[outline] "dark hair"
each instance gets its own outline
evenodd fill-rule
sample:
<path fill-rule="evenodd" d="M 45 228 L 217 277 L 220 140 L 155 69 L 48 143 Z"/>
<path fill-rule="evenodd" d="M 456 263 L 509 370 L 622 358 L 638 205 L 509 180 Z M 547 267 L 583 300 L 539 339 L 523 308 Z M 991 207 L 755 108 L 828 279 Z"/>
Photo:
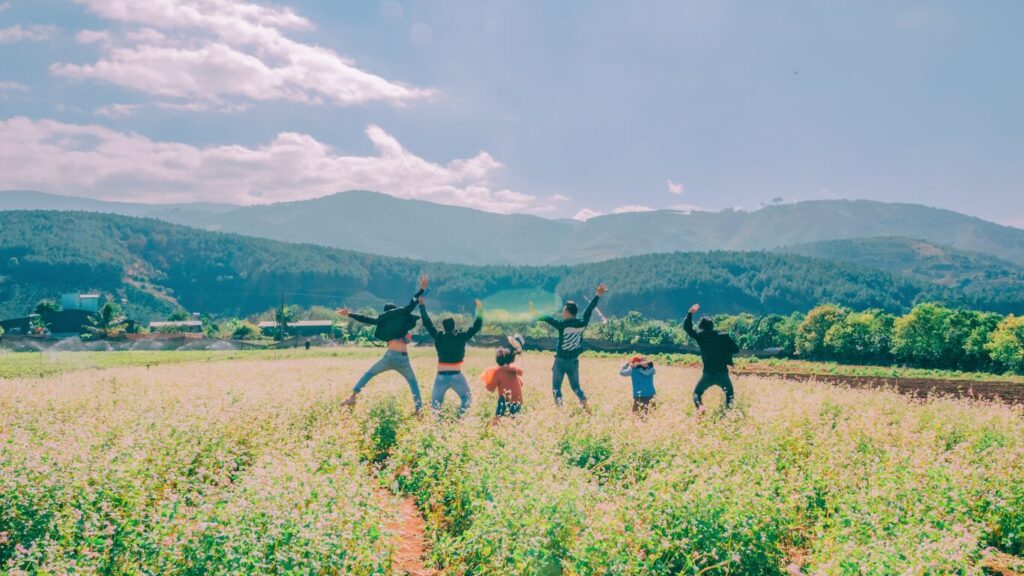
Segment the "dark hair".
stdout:
<path fill-rule="evenodd" d="M 708 331 L 714 329 L 714 323 L 712 319 L 705 316 L 700 319 L 698 326 L 701 330 Z"/>
<path fill-rule="evenodd" d="M 574 316 L 578 315 L 578 306 L 574 301 L 570 300 L 565 302 L 564 309 L 570 312 Z"/>
<path fill-rule="evenodd" d="M 398 307 L 394 304 L 392 303 L 388 303 L 384 305 L 383 310 L 386 312 L 396 309 Z"/>
<path fill-rule="evenodd" d="M 455 320 L 451 317 L 442 319 L 442 326 L 445 332 L 451 333 L 455 331 Z"/>
<path fill-rule="evenodd" d="M 516 359 L 516 353 L 512 350 L 506 347 L 499 347 L 496 352 L 496 361 L 499 366 L 506 366 L 511 364 Z"/>

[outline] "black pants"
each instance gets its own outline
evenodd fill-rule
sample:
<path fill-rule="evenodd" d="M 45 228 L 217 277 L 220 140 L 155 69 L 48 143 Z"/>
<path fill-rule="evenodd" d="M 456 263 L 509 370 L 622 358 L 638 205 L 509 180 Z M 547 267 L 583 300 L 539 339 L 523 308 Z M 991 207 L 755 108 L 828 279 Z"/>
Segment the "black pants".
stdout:
<path fill-rule="evenodd" d="M 636 415 L 646 415 L 647 413 L 655 408 L 655 399 L 654 395 L 649 397 L 634 397 L 633 401 L 632 412 Z"/>
<path fill-rule="evenodd" d="M 724 390 L 726 407 L 732 407 L 734 400 L 734 392 L 732 383 L 728 372 L 716 372 L 717 373 L 704 372 L 693 393 L 693 402 L 698 409 L 702 406 L 702 395 L 712 386 L 719 386 Z"/>
<path fill-rule="evenodd" d="M 498 417 L 509 416 L 513 416 L 519 413 L 521 409 L 521 405 L 520 403 L 508 401 L 503 395 L 499 395 L 495 416 Z"/>

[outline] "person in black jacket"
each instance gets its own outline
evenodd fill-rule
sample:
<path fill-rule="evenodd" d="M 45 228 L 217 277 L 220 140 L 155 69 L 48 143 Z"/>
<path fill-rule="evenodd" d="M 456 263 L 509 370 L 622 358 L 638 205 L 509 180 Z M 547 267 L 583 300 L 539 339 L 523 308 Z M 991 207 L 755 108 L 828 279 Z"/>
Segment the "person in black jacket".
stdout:
<path fill-rule="evenodd" d="M 737 344 L 729 335 L 716 331 L 712 320 L 707 317 L 702 317 L 698 325 L 699 330 L 694 330 L 693 323 L 693 316 L 700 308 L 700 304 L 694 304 L 689 310 L 683 325 L 684 331 L 699 345 L 703 366 L 703 373 L 693 393 L 693 399 L 699 416 L 704 413 L 705 408 L 702 402 L 702 397 L 706 390 L 712 386 L 717 385 L 724 390 L 726 407 L 732 407 L 734 400 L 734 391 L 728 369 L 733 363 L 733 355 L 739 351 Z"/>
<path fill-rule="evenodd" d="M 578 398 L 584 410 L 589 410 L 587 399 L 580 385 L 579 368 L 579 356 L 583 350 L 583 333 L 589 324 L 592 315 L 601 296 L 607 292 L 607 288 L 603 283 L 597 287 L 595 295 L 584 312 L 582 319 L 577 317 L 578 311 L 577 303 L 570 301 L 565 302 L 561 317 L 541 316 L 538 320 L 554 327 L 558 332 L 555 360 L 552 369 L 552 382 L 554 401 L 557 406 L 562 406 L 562 383 L 567 376 L 571 388 Z"/>
<path fill-rule="evenodd" d="M 384 312 L 376 318 L 353 313 L 346 307 L 335 311 L 340 315 L 363 323 L 376 326 L 374 336 L 379 340 L 387 342 L 387 350 L 384 356 L 367 371 L 356 384 L 350 397 L 341 405 L 354 406 L 358 395 L 371 379 L 383 372 L 391 370 L 399 372 L 407 381 L 413 397 L 415 410 L 418 414 L 422 407 L 421 395 L 414 371 L 409 360 L 407 346 L 410 331 L 415 327 L 418 317 L 412 314 L 428 286 L 428 276 L 421 276 L 419 283 L 419 290 L 405 307 L 400 308 L 391 303 L 384 305 Z"/>
<path fill-rule="evenodd" d="M 438 368 L 431 396 L 431 408 L 438 412 L 442 409 L 445 395 L 449 389 L 453 389 L 460 399 L 459 417 L 463 416 L 471 404 L 471 391 L 467 380 L 462 371 L 468 341 L 474 337 L 481 329 L 483 324 L 483 306 L 480 300 L 476 300 L 476 318 L 471 327 L 465 331 L 456 330 L 455 320 L 451 317 L 442 319 L 442 331 L 437 330 L 428 315 L 422 295 L 419 299 L 419 308 L 424 326 L 433 339 L 438 356 Z"/>

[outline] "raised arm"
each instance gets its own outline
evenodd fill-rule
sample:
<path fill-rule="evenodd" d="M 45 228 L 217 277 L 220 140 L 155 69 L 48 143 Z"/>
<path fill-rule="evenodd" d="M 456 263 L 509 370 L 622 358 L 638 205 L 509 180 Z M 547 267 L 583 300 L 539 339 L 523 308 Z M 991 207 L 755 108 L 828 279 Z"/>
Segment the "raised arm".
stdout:
<path fill-rule="evenodd" d="M 419 304 L 419 309 L 423 325 L 431 336 L 431 337 L 437 339 L 438 333 L 429 316 L 426 310 L 424 302 L 422 297 L 418 297 L 417 300 Z"/>
<path fill-rule="evenodd" d="M 584 325 L 585 326 L 589 325 L 591 318 L 600 298 L 607 290 L 606 285 L 602 283 L 597 288 L 595 295 L 584 312 L 582 320 Z"/>
<path fill-rule="evenodd" d="M 424 275 L 419 279 L 419 288 L 410 301 L 404 308 L 406 313 L 411 313 L 420 304 L 420 298 L 424 295 L 429 284 L 429 280 L 428 276 Z"/>
<path fill-rule="evenodd" d="M 689 336 L 695 340 L 697 339 L 697 333 L 693 327 L 693 316 L 700 308 L 699 304 L 693 304 L 690 308 L 683 324 L 683 329 Z"/>
<path fill-rule="evenodd" d="M 366 316 L 352 312 L 346 307 L 337 309 L 336 313 L 344 317 L 352 319 L 365 324 L 374 325 L 378 325 L 378 318 Z"/>
<path fill-rule="evenodd" d="M 620 376 L 627 377 L 625 376 L 630 376 L 633 368 L 632 369 L 631 363 L 627 361 L 620 370 Z"/>
<path fill-rule="evenodd" d="M 483 305 L 480 299 L 476 299 L 476 316 L 473 324 L 465 333 L 466 340 L 473 338 L 482 329 L 483 323 Z"/>

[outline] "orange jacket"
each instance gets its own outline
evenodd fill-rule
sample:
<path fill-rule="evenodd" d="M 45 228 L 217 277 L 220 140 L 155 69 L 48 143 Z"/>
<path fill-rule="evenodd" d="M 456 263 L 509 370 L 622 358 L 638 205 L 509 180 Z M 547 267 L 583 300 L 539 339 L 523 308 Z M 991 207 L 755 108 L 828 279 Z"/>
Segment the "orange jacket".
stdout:
<path fill-rule="evenodd" d="M 492 392 L 496 391 L 508 401 L 521 404 L 523 400 L 522 390 L 523 386 L 523 382 L 521 377 L 523 372 L 521 368 L 513 365 L 507 366 L 493 367 L 486 370 L 482 376 L 483 381 L 487 390 Z"/>

